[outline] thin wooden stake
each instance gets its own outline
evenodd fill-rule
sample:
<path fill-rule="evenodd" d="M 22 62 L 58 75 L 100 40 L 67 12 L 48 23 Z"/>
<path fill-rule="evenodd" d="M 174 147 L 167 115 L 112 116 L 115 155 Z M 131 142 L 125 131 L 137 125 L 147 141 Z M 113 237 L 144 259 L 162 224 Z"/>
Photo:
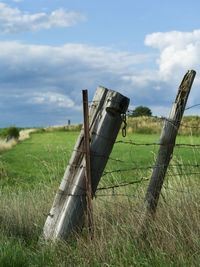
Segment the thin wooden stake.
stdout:
<path fill-rule="evenodd" d="M 174 103 L 173 103 L 169 117 L 165 122 L 162 130 L 161 135 L 159 142 L 161 145 L 159 149 L 157 158 L 153 172 L 150 181 L 147 191 L 144 203 L 144 211 L 145 215 L 149 214 L 154 216 L 155 214 L 159 198 L 166 172 L 170 161 L 172 157 L 174 147 L 176 138 L 185 108 L 187 101 L 195 76 L 196 72 L 193 70 L 189 70 L 185 75 L 178 90 L 178 92 Z"/>
<path fill-rule="evenodd" d="M 91 176 L 91 170 L 90 151 L 90 144 L 89 125 L 88 106 L 88 94 L 87 90 L 82 90 L 83 106 L 84 126 L 84 142 L 85 154 L 86 168 L 85 172 L 86 180 L 86 196 L 87 206 L 88 226 L 89 230 L 91 239 L 93 239 L 94 235 L 93 225 L 93 221 L 92 202 L 92 195 Z"/>

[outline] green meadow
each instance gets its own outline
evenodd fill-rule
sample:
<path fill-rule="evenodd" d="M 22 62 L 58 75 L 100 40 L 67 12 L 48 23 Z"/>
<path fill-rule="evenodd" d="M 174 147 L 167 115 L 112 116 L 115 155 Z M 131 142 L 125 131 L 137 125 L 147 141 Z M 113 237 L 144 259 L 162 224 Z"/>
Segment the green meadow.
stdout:
<path fill-rule="evenodd" d="M 1 180 L 2 185 L 19 186 L 31 187 L 40 183 L 46 183 L 57 180 L 61 179 L 74 146 L 76 140 L 79 133 L 77 132 L 48 132 L 44 133 L 35 133 L 31 135 L 31 138 L 19 143 L 14 147 L 12 149 L 1 154 L 1 163 L 5 171 L 6 177 L 5 175 L 6 180 L 2 179 Z"/>
<path fill-rule="evenodd" d="M 94 226 L 95 238 L 91 242 L 86 226 L 81 232 L 70 236 L 66 242 L 46 243 L 41 237 L 43 226 L 52 204 L 57 189 L 60 183 L 79 133 L 78 131 L 60 131 L 41 131 L 31 134 L 30 138 L 19 143 L 11 149 L 0 154 L 0 203 L 0 266 L 160 266 L 198 266 L 200 261 L 199 188 L 199 169 L 196 165 L 200 162 L 199 148 L 179 146 L 175 148 L 173 157 L 169 167 L 160 199 L 156 218 L 149 227 L 147 239 L 143 239 L 138 232 L 138 227 L 140 220 L 140 213 L 148 182 L 144 181 L 138 184 L 116 188 L 115 190 L 97 191 L 97 198 L 93 199 L 94 217 Z M 158 143 L 159 134 L 136 133 L 129 131 L 124 139 L 119 132 L 117 140 L 125 143 L 116 142 L 105 170 L 106 175 L 103 174 L 99 187 L 119 184 L 151 177 L 152 169 L 146 168 L 154 165 L 158 149 L 158 145 L 143 145 Z M 200 138 L 196 135 L 179 135 L 176 144 L 195 144 L 200 145 Z M 136 146 L 128 143 L 135 142 Z"/>
<path fill-rule="evenodd" d="M 1 178 L 0 183 L 1 186 L 33 187 L 39 183 L 59 182 L 63 175 L 78 136 L 79 132 L 52 131 L 52 132 L 33 133 L 30 139 L 20 142 L 10 150 L 0 154 L 1 163 L 1 169 L 4 174 Z M 154 144 L 158 143 L 159 135 L 147 134 L 129 134 L 124 138 L 119 134 L 117 141 L 110 156 L 105 172 L 109 172 L 114 170 L 123 170 L 120 173 L 120 178 L 122 181 L 125 179 L 130 181 L 137 178 L 132 168 L 140 168 L 152 166 L 154 164 L 159 146 Z M 174 150 L 173 159 L 173 165 L 184 164 L 188 165 L 190 164 L 195 165 L 200 158 L 199 149 L 197 148 L 177 146 Z M 200 145 L 200 138 L 197 136 L 178 136 L 176 144 L 193 144 Z M 101 181 L 109 182 L 113 175 L 109 175 L 105 176 L 104 175 Z M 136 145 L 132 144 L 130 143 L 136 143 Z M 184 167 L 186 170 L 187 166 Z"/>

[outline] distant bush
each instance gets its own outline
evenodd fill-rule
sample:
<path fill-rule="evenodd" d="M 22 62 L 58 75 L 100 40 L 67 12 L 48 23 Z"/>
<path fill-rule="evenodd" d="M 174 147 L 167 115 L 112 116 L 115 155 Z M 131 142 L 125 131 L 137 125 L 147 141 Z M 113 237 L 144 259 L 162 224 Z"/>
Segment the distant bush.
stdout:
<path fill-rule="evenodd" d="M 18 128 L 14 126 L 9 126 L 11 127 L 5 128 L 3 129 L 1 133 L 1 138 L 5 139 L 7 136 L 11 136 L 9 137 L 12 138 L 18 139 L 19 135 L 19 130 Z"/>
<path fill-rule="evenodd" d="M 42 127 L 40 128 L 35 128 L 35 132 L 38 133 L 44 133 L 45 131 L 46 130 Z M 34 133 L 34 132 L 33 131 L 33 133 Z"/>
<path fill-rule="evenodd" d="M 135 117 L 146 116 L 150 116 L 152 115 L 152 111 L 150 110 L 151 109 L 145 106 L 139 106 L 135 108 L 130 116 Z"/>

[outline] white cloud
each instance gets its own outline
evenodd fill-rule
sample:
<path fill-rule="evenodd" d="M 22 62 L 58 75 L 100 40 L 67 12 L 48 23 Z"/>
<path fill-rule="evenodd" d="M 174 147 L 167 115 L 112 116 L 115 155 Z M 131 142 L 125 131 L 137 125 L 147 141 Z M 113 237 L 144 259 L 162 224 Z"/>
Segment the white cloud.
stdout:
<path fill-rule="evenodd" d="M 0 66 L 6 64 L 10 70 L 24 72 L 24 70 L 38 72 L 39 75 L 41 70 L 43 73 L 47 71 L 51 71 L 51 68 L 58 68 L 59 70 L 63 67 L 69 71 L 74 71 L 76 68 L 76 72 L 83 71 L 82 66 L 83 64 L 87 65 L 87 69 L 97 69 L 108 72 L 109 71 L 121 74 L 129 72 L 128 68 L 131 68 L 139 64 L 144 64 L 152 58 L 152 55 L 135 55 L 131 53 L 118 51 L 112 51 L 110 48 L 90 46 L 79 44 L 68 44 L 58 47 L 45 46 L 29 45 L 25 45 L 19 42 L 0 42 L 0 60 L 1 58 Z M 43 68 L 44 65 L 47 68 Z"/>
<path fill-rule="evenodd" d="M 124 81 L 129 82 L 136 86 L 137 87 L 142 88 L 146 87 L 153 81 L 157 80 L 156 78 L 157 72 L 153 70 L 138 70 L 133 73 L 135 74 L 130 73 L 127 75 L 123 75 L 122 78 Z"/>
<path fill-rule="evenodd" d="M 160 56 L 157 62 L 159 69 L 158 73 L 163 80 L 168 80 L 188 69 L 196 68 L 197 70 L 200 66 L 200 60 L 199 62 L 200 53 L 200 30 L 195 30 L 192 32 L 183 32 L 175 31 L 163 33 L 155 33 L 148 35 L 145 40 L 145 45 L 151 46 L 160 50 Z"/>
<path fill-rule="evenodd" d="M 189 97 L 188 104 L 193 104 L 197 98 L 198 92 L 198 88 L 196 87 L 200 85 L 200 78 L 198 75 L 198 71 L 200 68 L 200 30 L 195 30 L 192 32 L 185 32 L 173 31 L 164 33 L 160 32 L 147 35 L 145 39 L 145 44 L 154 48 L 158 49 L 159 53 L 157 58 L 156 63 L 158 67 L 153 69 L 146 69 L 138 70 L 133 73 L 128 73 L 128 75 L 123 75 L 123 80 L 130 83 L 133 87 L 136 86 L 141 92 L 145 93 L 148 98 L 151 99 L 151 93 L 153 94 L 155 99 L 158 99 L 158 101 L 164 101 L 157 98 L 161 96 L 165 98 L 168 102 L 170 96 L 172 100 L 175 95 L 178 87 L 184 75 L 189 69 L 193 69 L 197 71 L 197 75 L 195 79 L 190 98 Z"/>
<path fill-rule="evenodd" d="M 30 101 L 30 103 L 34 103 L 38 104 L 39 103 L 40 104 L 45 102 L 45 97 L 41 96 L 35 96 L 37 97 L 33 97 Z"/>
<path fill-rule="evenodd" d="M 32 14 L 24 13 L 17 8 L 13 8 L 4 3 L 0 2 L 0 33 L 18 33 L 30 31 L 36 31 L 42 29 L 48 29 L 58 27 L 68 27 L 73 26 L 79 22 L 86 19 L 85 15 L 74 12 L 67 12 L 62 8 L 55 10 L 49 14 L 45 13 L 46 12 Z"/>

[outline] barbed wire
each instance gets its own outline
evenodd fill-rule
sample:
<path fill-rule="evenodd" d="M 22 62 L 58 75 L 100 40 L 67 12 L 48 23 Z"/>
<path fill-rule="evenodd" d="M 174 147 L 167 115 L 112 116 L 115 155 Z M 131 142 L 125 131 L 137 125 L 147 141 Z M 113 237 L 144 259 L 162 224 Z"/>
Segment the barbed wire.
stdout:
<path fill-rule="evenodd" d="M 156 165 L 141 167 L 136 167 L 124 169 L 119 169 L 107 171 L 103 172 L 103 175 L 101 176 L 104 176 L 108 174 L 122 172 L 124 172 L 136 170 L 143 170 L 159 168 L 163 168 L 168 166 L 170 169 L 170 167 L 173 168 L 190 167 L 189 168 L 193 167 L 191 168 L 200 168 L 200 165 L 198 164 L 172 164 L 166 165 L 162 164 L 164 165 Z M 180 170 L 184 170 L 183 168 Z"/>
<path fill-rule="evenodd" d="M 117 144 L 121 143 L 124 144 L 128 144 L 138 146 L 169 146 L 184 147 L 200 147 L 200 144 L 179 144 L 181 143 L 175 144 L 170 144 L 154 143 L 137 143 L 130 141 L 126 141 L 121 140 L 114 142 Z"/>
<path fill-rule="evenodd" d="M 98 188 L 93 196 L 94 198 L 101 197 L 141 197 L 140 195 L 136 194 L 117 192 L 117 194 L 114 190 L 119 188 L 126 187 L 131 185 L 140 184 L 145 181 L 149 181 L 150 178 L 143 177 L 138 180 L 130 181 L 125 181 L 115 184 L 104 186 Z M 190 144 L 184 143 L 170 144 L 154 143 L 156 142 L 150 143 L 137 143 L 130 140 L 122 141 L 124 140 L 119 140 L 114 143 L 117 144 L 123 144 L 135 146 L 172 146 L 182 148 L 186 147 L 192 149 L 200 147 L 200 144 Z M 185 169 L 190 168 L 200 168 L 200 164 L 170 164 L 167 168 L 177 168 L 182 173 L 167 173 L 166 176 L 177 176 L 184 177 L 182 176 L 200 175 L 200 172 L 194 171 L 186 172 Z M 105 171 L 103 172 L 102 177 L 109 174 L 125 172 L 131 171 L 146 170 L 165 167 L 168 165 L 155 165 L 153 166 L 147 166 L 128 168 L 123 168 L 113 170 Z M 181 123 L 181 119 L 175 121 L 166 117 L 150 116 L 146 119 L 152 118 L 159 121 L 163 122 L 164 121 L 168 122 L 178 129 L 178 126 L 187 128 L 196 129 L 200 129 L 200 126 L 188 125 L 184 123 Z M 127 163 L 127 161 L 123 161 L 109 157 L 104 155 L 100 155 L 92 151 L 91 152 L 92 156 L 104 157 L 110 160 L 113 160 L 117 162 L 123 163 Z M 190 192 L 183 190 L 172 188 L 164 185 L 164 190 L 172 190 L 179 193 L 185 193 L 190 194 Z M 94 131 L 93 130 L 92 135 L 93 136 L 95 135 L 108 141 L 113 142 L 108 136 L 104 136 Z M 124 122 L 123 131 L 123 136 L 125 136 L 124 132 L 125 132 L 128 123 L 124 114 L 122 114 L 122 121 Z M 112 193 L 99 194 L 100 191 L 105 191 L 107 190 L 112 190 Z M 129 117 L 132 112 L 133 115 L 134 110 L 129 109 L 126 113 Z M 71 196 L 86 196 L 86 193 L 80 195 L 78 194 L 68 194 Z M 200 105 L 200 103 L 184 109 L 188 110 L 192 108 Z M 79 152 L 85 153 L 83 150 Z M 142 211 L 136 211 L 141 212 Z"/>
<path fill-rule="evenodd" d="M 113 196 L 123 196 L 128 197 L 128 196 L 132 197 L 136 196 L 135 195 L 128 193 L 115 193 L 113 189 L 120 188 L 136 184 L 140 184 L 143 182 L 149 181 L 151 179 L 149 178 L 143 177 L 139 179 L 141 180 L 137 180 L 126 182 L 128 181 L 120 182 L 120 183 L 108 186 L 102 187 L 97 188 L 96 192 L 94 194 L 93 192 L 93 197 L 96 198 L 102 196 L 100 197 Z M 85 197 L 86 195 L 86 188 L 73 183 L 71 183 L 71 187 L 73 184 L 75 185 L 84 192 L 76 194 L 73 194 L 69 193 L 62 190 L 58 190 L 57 193 L 62 195 L 76 197 Z M 189 172 L 187 173 L 178 173 L 168 174 L 165 176 L 183 176 L 200 175 L 200 172 Z M 181 192 L 186 193 L 188 193 L 188 191 L 186 191 L 169 187 L 164 185 L 163 188 L 166 190 L 172 190 L 181 193 Z M 107 193 L 105 194 L 98 194 L 99 191 L 105 191 L 107 190 L 112 190 L 112 194 Z"/>
<path fill-rule="evenodd" d="M 97 191 L 112 189 L 126 186 L 134 184 L 144 182 L 142 181 L 147 181 L 150 179 L 148 178 L 143 178 L 143 177 L 139 180 L 128 182 L 123 182 L 119 184 L 115 185 L 108 186 L 104 187 L 97 188 Z"/>

